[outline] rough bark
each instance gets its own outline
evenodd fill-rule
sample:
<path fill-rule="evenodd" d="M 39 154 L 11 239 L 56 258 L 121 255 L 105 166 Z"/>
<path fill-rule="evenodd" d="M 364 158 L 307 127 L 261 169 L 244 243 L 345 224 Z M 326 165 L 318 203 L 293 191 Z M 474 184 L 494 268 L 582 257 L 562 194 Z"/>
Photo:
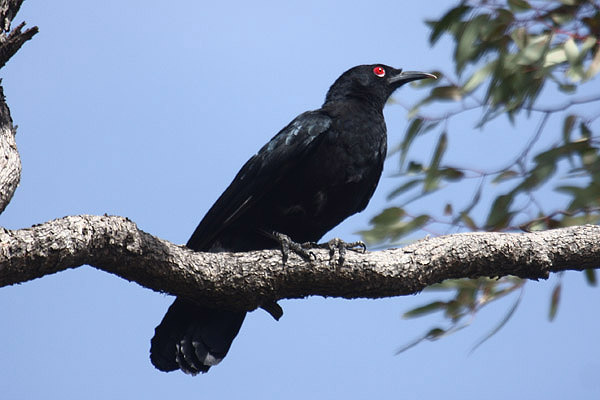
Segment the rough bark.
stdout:
<path fill-rule="evenodd" d="M 15 141 L 16 129 L 13 125 L 9 109 L 4 98 L 3 88 L 0 85 L 0 200 L 0 213 L 4 210 L 10 201 L 20 181 L 21 164 Z M 38 32 L 38 28 L 34 27 L 23 32 L 20 31 L 24 24 L 23 22 L 9 34 L 11 21 L 18 10 L 23 0 L 0 0 L 0 68 L 2 68 L 6 63 L 26 41 L 30 39 Z"/>
<path fill-rule="evenodd" d="M 252 309 L 274 300 L 318 295 L 351 298 L 376 298 L 417 293 L 427 286 L 447 279 L 486 276 L 492 277 L 510 275 L 533 279 L 546 278 L 550 272 L 596 268 L 600 265 L 600 227 L 590 225 L 531 233 L 464 233 L 422 240 L 404 248 L 364 253 L 348 251 L 344 264 L 340 265 L 336 256 L 331 259 L 328 250 L 315 250 L 315 260 L 308 262 L 293 255 L 284 266 L 279 250 L 269 250 L 244 253 L 199 253 L 155 237 L 138 229 L 134 223 L 122 217 L 108 216 L 69 216 L 26 229 L 0 232 L 0 286 L 14 284 L 82 265 L 87 264 L 155 290 L 183 296 L 201 303 L 236 309 Z"/>
<path fill-rule="evenodd" d="M 6 63 L 20 48 L 25 42 L 29 40 L 38 32 L 38 28 L 35 26 L 23 32 L 21 30 L 25 25 L 24 21 L 20 24 L 11 32 L 9 32 L 12 20 L 20 8 L 20 7 L 24 0 L 0 0 L 0 68 L 2 68 Z"/>
<path fill-rule="evenodd" d="M 17 150 L 15 139 L 16 130 L 13 125 L 9 110 L 4 100 L 3 88 L 0 85 L 0 179 L 0 212 L 1 214 L 9 203 L 20 181 L 21 165 L 19 154 Z"/>
<path fill-rule="evenodd" d="M 200 303 L 249 310 L 282 298 L 296 298 L 312 295 L 335 296 L 348 298 L 365 297 L 375 298 L 416 293 L 429 285 L 451 278 L 514 275 L 530 279 L 546 278 L 550 272 L 597 268 L 600 260 L 600 226 L 581 226 L 542 232 L 517 234 L 491 233 L 468 233 L 423 240 L 404 248 L 362 254 L 349 251 L 343 266 L 325 250 L 314 251 L 315 259 L 308 263 L 293 255 L 283 266 L 280 252 L 274 250 L 243 253 L 198 253 L 155 237 L 138 229 L 134 223 L 122 217 L 100 216 L 72 216 L 52 221 L 26 229 L 9 231 L 0 227 L 0 287 L 30 280 L 66 269 L 88 264 L 155 290 L 183 296 Z M 0 213 L 11 199 L 20 179 L 21 164 L 14 139 L 15 130 L 0 86 Z M 37 26 L 22 33 L 23 23 L 9 33 L 10 25 L 23 0 L 0 0 L 0 69 L 23 43 L 37 33 Z"/>

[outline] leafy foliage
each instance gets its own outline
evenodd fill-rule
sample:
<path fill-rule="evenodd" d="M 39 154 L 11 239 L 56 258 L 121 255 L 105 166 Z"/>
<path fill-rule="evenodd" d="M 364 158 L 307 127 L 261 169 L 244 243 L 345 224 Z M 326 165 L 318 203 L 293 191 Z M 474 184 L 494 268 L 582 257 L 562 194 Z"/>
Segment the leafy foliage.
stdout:
<path fill-rule="evenodd" d="M 590 88 L 600 69 L 600 4 L 592 0 L 463 0 L 436 20 L 426 21 L 431 30 L 429 40 L 432 46 L 443 40 L 450 41 L 453 48 L 453 71 L 436 72 L 440 79 L 419 82 L 414 87 L 428 92 L 420 101 L 408 108 L 410 121 L 401 144 L 391 153 L 399 156 L 398 186 L 389 195 L 390 207 L 371 220 L 371 228 L 361 232 L 366 241 L 375 245 L 390 245 L 420 232 L 439 234 L 461 231 L 529 231 L 600 222 L 600 139 L 597 126 L 600 113 L 589 105 L 600 103 L 600 93 Z M 434 341 L 467 325 L 462 321 L 488 303 L 522 287 L 523 282 L 509 276 L 498 280 L 454 281 L 435 287 L 452 294 L 452 300 L 438 300 L 407 312 L 406 317 L 420 316 L 441 310 L 450 322 L 450 328 L 433 328 L 410 346 L 425 339 Z M 513 152 L 497 153 L 490 145 L 472 152 L 487 151 L 501 167 L 489 168 L 473 168 L 467 159 L 454 156 L 465 153 L 465 120 L 473 123 L 473 139 L 478 129 L 488 135 L 496 134 L 500 125 L 504 132 L 523 137 L 522 144 L 513 146 Z M 551 320 L 556 317 L 562 286 L 558 283 L 551 297 L 548 316 Z M 413 149 L 428 139 L 434 150 L 429 160 Z M 586 271 L 585 276 L 589 284 L 596 285 L 595 271 Z M 422 210 L 425 200 L 435 205 L 426 212 Z M 463 125 L 459 133 L 452 125 L 456 119 Z M 505 116 L 508 122 L 498 121 Z"/>

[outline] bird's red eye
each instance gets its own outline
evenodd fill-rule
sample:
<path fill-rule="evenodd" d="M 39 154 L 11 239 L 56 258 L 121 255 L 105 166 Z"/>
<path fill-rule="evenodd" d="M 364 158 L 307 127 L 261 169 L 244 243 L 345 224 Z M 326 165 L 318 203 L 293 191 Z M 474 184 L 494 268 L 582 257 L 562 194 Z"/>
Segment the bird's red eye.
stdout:
<path fill-rule="evenodd" d="M 381 77 L 385 76 L 385 71 L 383 67 L 378 66 L 373 69 L 373 72 L 376 76 Z"/>

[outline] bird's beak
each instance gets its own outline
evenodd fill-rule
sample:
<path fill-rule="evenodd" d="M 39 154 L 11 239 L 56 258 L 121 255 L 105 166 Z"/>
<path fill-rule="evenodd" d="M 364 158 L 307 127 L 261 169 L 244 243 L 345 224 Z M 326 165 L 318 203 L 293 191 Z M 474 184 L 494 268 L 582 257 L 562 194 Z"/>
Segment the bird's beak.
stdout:
<path fill-rule="evenodd" d="M 428 73 L 416 71 L 404 71 L 394 75 L 390 76 L 388 79 L 388 83 L 393 84 L 402 84 L 416 80 L 431 78 L 432 79 L 438 79 L 435 75 Z"/>

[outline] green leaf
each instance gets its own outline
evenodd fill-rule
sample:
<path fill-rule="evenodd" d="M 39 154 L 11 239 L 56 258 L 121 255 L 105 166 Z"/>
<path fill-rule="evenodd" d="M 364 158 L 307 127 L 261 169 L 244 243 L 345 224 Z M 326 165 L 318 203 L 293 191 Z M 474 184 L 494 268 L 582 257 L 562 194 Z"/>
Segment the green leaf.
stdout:
<path fill-rule="evenodd" d="M 486 14 L 479 14 L 472 19 L 466 22 L 463 30 L 459 34 L 457 38 L 457 44 L 455 48 L 454 58 L 456 63 L 456 71 L 458 75 L 460 75 L 466 63 L 472 59 L 477 54 L 478 48 L 477 42 L 480 34 L 483 28 L 490 23 L 490 15 Z"/>
<path fill-rule="evenodd" d="M 517 172 L 510 170 L 506 170 L 497 175 L 492 181 L 492 183 L 496 184 L 513 178 L 519 175 Z"/>
<path fill-rule="evenodd" d="M 467 227 L 474 231 L 479 229 L 478 227 L 469 215 L 465 212 L 461 212 L 460 214 L 460 218 Z"/>
<path fill-rule="evenodd" d="M 379 214 L 371 219 L 370 223 L 374 225 L 391 225 L 395 223 L 405 215 L 405 211 L 401 208 L 397 207 L 391 207 L 384 210 Z"/>
<path fill-rule="evenodd" d="M 487 64 L 475 72 L 466 82 L 463 86 L 461 90 L 464 95 L 470 93 L 479 87 L 484 80 L 493 72 L 496 67 L 497 62 L 496 60 Z"/>
<path fill-rule="evenodd" d="M 471 10 L 471 6 L 461 5 L 448 11 L 440 20 L 431 22 L 432 27 L 432 31 L 429 38 L 429 41 L 431 45 L 435 44 L 440 37 L 442 33 L 449 30 L 451 26 L 461 21 L 461 19 L 467 12 Z"/>
<path fill-rule="evenodd" d="M 556 166 L 553 162 L 547 161 L 549 162 L 543 162 L 538 163 L 525 179 L 519 184 L 516 190 L 521 191 L 530 191 L 538 187 L 547 181 L 556 171 Z"/>
<path fill-rule="evenodd" d="M 594 36 L 590 36 L 585 39 L 581 45 L 579 58 L 580 56 L 580 61 L 578 62 L 582 62 L 588 52 L 594 48 L 597 42 L 597 38 L 593 37 Z"/>
<path fill-rule="evenodd" d="M 447 333 L 446 332 L 444 329 L 440 328 L 433 328 L 426 334 L 426 338 L 430 340 L 435 340 L 443 336 Z"/>
<path fill-rule="evenodd" d="M 585 122 L 581 121 L 579 126 L 580 130 L 581 136 L 587 139 L 590 139 L 592 135 L 592 133 L 591 131 Z"/>
<path fill-rule="evenodd" d="M 561 45 L 553 48 L 548 51 L 545 55 L 544 60 L 543 67 L 548 67 L 563 63 L 567 61 L 566 53 L 564 47 Z"/>
<path fill-rule="evenodd" d="M 564 93 L 571 94 L 575 92 L 577 88 L 578 87 L 574 84 L 570 84 L 560 83 L 558 87 L 560 91 Z"/>
<path fill-rule="evenodd" d="M 547 53 L 550 42 L 550 35 L 546 34 L 541 35 L 537 36 L 530 39 L 527 45 L 523 50 L 519 52 L 518 57 L 515 61 L 516 65 L 530 65 L 535 63 L 541 59 Z"/>
<path fill-rule="evenodd" d="M 417 185 L 421 182 L 422 182 L 422 179 L 418 178 L 420 179 L 414 179 L 407 182 L 395 189 L 389 194 L 388 193 L 387 199 L 388 201 L 393 199 L 403 193 L 409 190 Z"/>
<path fill-rule="evenodd" d="M 420 163 L 414 161 L 410 161 L 408 166 L 407 167 L 407 174 L 418 174 L 424 172 L 424 166 Z"/>
<path fill-rule="evenodd" d="M 565 25 L 572 21 L 574 17 L 573 13 L 567 12 L 564 11 L 568 11 L 564 8 L 566 7 L 558 7 L 554 10 L 558 10 L 558 12 L 552 12 L 550 13 L 550 17 L 555 24 L 560 25 Z"/>
<path fill-rule="evenodd" d="M 444 315 L 446 318 L 450 318 L 454 322 L 459 321 L 464 315 L 466 311 L 462 304 L 455 300 L 452 300 L 447 303 Z"/>
<path fill-rule="evenodd" d="M 408 222 L 394 229 L 391 236 L 393 241 L 410 233 L 419 229 L 428 223 L 431 218 L 427 215 L 420 215 Z"/>
<path fill-rule="evenodd" d="M 436 301 L 426 305 L 415 308 L 404 313 L 402 317 L 407 319 L 412 318 L 418 317 L 445 309 L 446 307 L 446 302 Z"/>
<path fill-rule="evenodd" d="M 596 207 L 600 205 L 600 184 L 598 183 L 591 182 L 587 187 L 583 188 L 578 188 L 573 192 L 575 195 L 568 207 L 568 211 L 574 211 L 590 207 Z M 558 187 L 554 190 L 561 191 L 565 191 L 564 189 L 568 187 Z"/>
<path fill-rule="evenodd" d="M 489 29 L 499 34 L 500 33 L 504 34 L 508 30 L 508 26 L 513 23 L 515 19 L 515 15 L 509 10 L 502 8 L 497 8 L 495 11 L 497 15 L 492 24 L 490 24 Z M 498 39 L 498 36 L 493 36 L 485 35 L 485 40 L 490 41 L 494 39 Z"/>
<path fill-rule="evenodd" d="M 600 221 L 600 215 L 595 215 L 585 214 L 578 216 L 564 216 L 560 222 L 559 227 L 574 226 L 578 226 L 588 224 L 598 224 Z"/>
<path fill-rule="evenodd" d="M 477 348 L 488 340 L 500 330 L 510 319 L 514 314 L 522 298 L 523 291 L 521 291 L 520 295 L 504 317 L 494 329 L 492 330 L 483 338 L 472 348 L 471 352 L 475 351 Z"/>
<path fill-rule="evenodd" d="M 585 72 L 582 67 L 581 65 L 573 65 L 575 66 L 571 66 L 566 72 L 566 76 L 570 78 L 572 82 L 578 82 L 582 81 L 585 77 Z"/>
<path fill-rule="evenodd" d="M 420 118 L 415 118 L 409 125 L 405 134 L 402 142 L 400 146 L 401 151 L 400 160 L 400 166 L 403 165 L 409 148 L 413 141 L 420 132 L 423 126 L 424 119 Z"/>
<path fill-rule="evenodd" d="M 447 136 L 445 132 L 440 135 L 440 136 L 430 164 L 427 170 L 426 176 L 424 180 L 424 192 L 429 192 L 437 188 L 440 177 L 439 169 L 439 165 L 445 151 L 447 147 Z"/>
<path fill-rule="evenodd" d="M 440 176 L 449 181 L 456 181 L 461 179 L 464 177 L 464 173 L 461 171 L 455 168 L 449 167 L 441 169 L 439 171 Z"/>
<path fill-rule="evenodd" d="M 555 287 L 552 293 L 549 314 L 549 320 L 552 321 L 555 319 L 558 308 L 558 305 L 560 301 L 561 288 L 561 284 L 560 283 L 555 286 Z"/>
<path fill-rule="evenodd" d="M 448 100 L 459 101 L 462 97 L 461 90 L 458 86 L 450 85 L 452 86 L 440 86 L 433 88 L 430 95 L 433 99 Z"/>
<path fill-rule="evenodd" d="M 563 46 L 564 48 L 567 59 L 571 65 L 577 65 L 578 63 L 579 50 L 573 38 L 569 37 L 565 42 Z"/>
<path fill-rule="evenodd" d="M 590 286 L 597 286 L 597 284 L 596 271 L 593 269 L 586 269 L 584 272 L 585 276 L 587 281 Z"/>
<path fill-rule="evenodd" d="M 511 10 L 515 12 L 523 12 L 528 10 L 532 8 L 530 5 L 527 1 L 523 0 L 508 0 L 508 4 Z"/>
<path fill-rule="evenodd" d="M 566 144 L 571 142 L 570 137 L 572 129 L 577 118 L 576 116 L 571 114 L 566 117 L 565 118 L 563 124 L 563 132 L 562 130 L 564 144 L 565 143 Z"/>
<path fill-rule="evenodd" d="M 418 229 L 427 224 L 430 218 L 428 215 L 421 215 L 408 221 L 401 220 L 404 215 L 404 211 L 396 207 L 392 207 L 385 210 L 380 214 L 373 218 L 370 223 L 375 226 L 369 230 L 359 231 L 365 241 L 372 243 L 382 242 L 386 240 L 394 241 Z"/>
<path fill-rule="evenodd" d="M 525 48 L 527 44 L 528 37 L 526 29 L 522 27 L 521 27 L 514 29 L 510 34 L 510 35 L 512 39 L 518 47 L 521 50 Z"/>
<path fill-rule="evenodd" d="M 595 54 L 585 74 L 584 78 L 587 80 L 591 78 L 597 74 L 600 70 L 600 47 L 598 47 L 598 49 Z"/>
<path fill-rule="evenodd" d="M 509 192 L 509 194 L 498 196 L 494 202 L 492 206 L 486 222 L 487 227 L 495 229 L 499 229 L 505 227 L 511 217 L 511 213 L 509 213 L 509 208 L 512 203 L 513 199 L 513 194 Z"/>

